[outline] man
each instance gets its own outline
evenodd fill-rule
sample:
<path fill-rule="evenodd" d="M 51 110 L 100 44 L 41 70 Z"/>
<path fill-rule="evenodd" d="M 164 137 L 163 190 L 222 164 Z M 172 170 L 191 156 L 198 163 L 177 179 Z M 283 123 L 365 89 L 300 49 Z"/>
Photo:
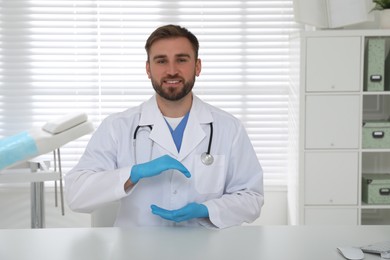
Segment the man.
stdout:
<path fill-rule="evenodd" d="M 138 106 L 110 116 L 105 119 L 92 137 L 79 163 L 65 176 L 67 202 L 72 210 L 83 212 L 90 212 L 108 202 L 120 200 L 120 206 L 115 224 L 117 226 L 200 226 L 224 228 L 252 221 L 259 217 L 263 201 L 263 179 L 262 170 L 250 141 L 242 124 L 230 114 L 203 102 L 192 93 L 195 79 L 201 73 L 201 61 L 198 57 L 199 44 L 197 38 L 186 29 L 175 25 L 167 25 L 156 29 L 149 37 L 145 46 L 147 53 L 146 71 L 156 93 L 151 99 Z"/>

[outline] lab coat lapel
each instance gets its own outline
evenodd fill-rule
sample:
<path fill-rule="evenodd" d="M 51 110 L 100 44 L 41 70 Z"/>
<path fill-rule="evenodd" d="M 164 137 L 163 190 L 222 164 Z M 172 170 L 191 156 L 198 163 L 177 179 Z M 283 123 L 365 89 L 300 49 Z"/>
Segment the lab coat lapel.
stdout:
<path fill-rule="evenodd" d="M 210 112 L 206 107 L 204 103 L 194 95 L 193 100 L 193 104 L 190 113 L 186 128 L 185 129 L 181 148 L 179 156 L 179 160 L 181 160 L 188 156 L 199 144 L 207 135 L 203 129 L 201 125 L 212 122 L 212 116 Z"/>
<path fill-rule="evenodd" d="M 176 157 L 178 156 L 178 152 L 166 122 L 165 121 L 161 113 L 159 111 L 160 115 L 155 117 L 157 118 L 156 119 L 154 127 L 150 135 L 150 137 L 155 143 L 159 145 L 170 153 Z"/>
<path fill-rule="evenodd" d="M 164 119 L 162 114 L 157 105 L 156 98 L 154 95 L 153 97 L 144 103 L 141 110 L 141 116 L 139 125 L 152 125 L 153 128 L 149 136 L 151 140 L 166 150 L 175 157 L 179 156 L 177 150 L 170 132 Z"/>
<path fill-rule="evenodd" d="M 150 134 L 149 138 L 154 142 L 166 150 L 172 155 L 180 160 L 182 160 L 192 152 L 207 135 L 201 125 L 208 124 L 213 121 L 212 115 L 205 104 L 193 94 L 193 102 L 186 128 L 185 129 L 181 149 L 179 154 L 175 145 L 173 139 L 161 112 L 157 106 L 156 97 L 154 96 L 143 104 L 141 112 L 141 116 L 139 124 L 144 126 L 148 125 L 152 125 L 153 129 Z"/>

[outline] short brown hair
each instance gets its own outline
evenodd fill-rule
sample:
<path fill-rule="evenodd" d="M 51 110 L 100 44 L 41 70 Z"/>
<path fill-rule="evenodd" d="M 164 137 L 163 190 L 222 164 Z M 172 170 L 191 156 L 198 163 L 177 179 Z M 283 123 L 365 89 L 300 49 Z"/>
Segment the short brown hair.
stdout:
<path fill-rule="evenodd" d="M 148 62 L 149 60 L 149 54 L 152 44 L 158 40 L 162 39 L 166 39 L 179 37 L 183 37 L 187 38 L 190 42 L 193 48 L 195 55 L 195 60 L 199 59 L 198 58 L 199 44 L 198 40 L 194 34 L 192 33 L 187 29 L 183 27 L 176 25 L 169 24 L 169 25 L 162 26 L 156 29 L 149 37 L 146 42 L 145 47 L 147 54 Z"/>

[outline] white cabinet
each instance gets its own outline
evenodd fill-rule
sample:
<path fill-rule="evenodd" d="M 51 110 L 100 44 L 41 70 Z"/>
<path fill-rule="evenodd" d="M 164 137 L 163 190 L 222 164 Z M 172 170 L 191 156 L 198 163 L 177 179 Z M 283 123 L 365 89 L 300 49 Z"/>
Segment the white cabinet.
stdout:
<path fill-rule="evenodd" d="M 306 152 L 305 155 L 304 181 L 305 205 L 352 205 L 357 206 L 358 202 L 358 167 L 359 157 L 357 152 L 329 152 Z"/>
<path fill-rule="evenodd" d="M 358 212 L 357 208 L 324 208 L 326 207 L 318 208 L 312 207 L 305 210 L 305 224 L 308 225 L 358 225 Z"/>
<path fill-rule="evenodd" d="M 352 148 L 357 149 L 359 145 L 359 129 L 361 124 L 360 119 L 360 95 L 306 95 L 305 126 L 305 149 L 315 149 Z"/>
<path fill-rule="evenodd" d="M 360 63 L 361 41 L 360 37 L 320 37 L 311 37 L 306 39 L 306 73 L 306 89 L 308 92 L 313 91 L 359 91 L 360 87 L 360 78 L 356 75 L 360 75 Z"/>
<path fill-rule="evenodd" d="M 367 91 L 366 82 L 367 41 L 372 37 L 386 38 L 390 47 L 390 31 L 352 31 L 342 30 L 332 31 L 306 32 L 299 37 L 300 47 L 299 114 L 299 154 L 297 180 L 293 190 L 296 186 L 298 206 L 297 214 L 298 224 L 317 225 L 332 225 L 385 224 L 390 224 L 390 220 L 378 217 L 381 220 L 373 220 L 374 212 L 379 212 L 375 216 L 389 216 L 390 205 L 365 205 L 362 201 L 362 174 L 368 171 L 380 173 L 390 172 L 390 149 L 363 149 L 362 144 L 362 122 L 368 119 L 390 118 L 390 91 L 386 90 L 374 92 Z"/>

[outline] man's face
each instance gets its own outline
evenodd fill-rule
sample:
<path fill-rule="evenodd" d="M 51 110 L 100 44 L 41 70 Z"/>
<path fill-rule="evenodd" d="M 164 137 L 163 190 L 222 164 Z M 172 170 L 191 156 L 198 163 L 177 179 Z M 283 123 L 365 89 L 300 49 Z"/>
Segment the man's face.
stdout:
<path fill-rule="evenodd" d="M 191 92 L 195 82 L 195 77 L 199 75 L 201 70 L 201 60 L 195 60 L 195 53 L 189 40 L 183 37 L 179 37 L 175 38 L 158 40 L 151 46 L 149 54 L 149 60 L 146 64 L 146 69 L 148 76 L 151 80 L 153 87 L 157 93 L 159 95 L 165 99 L 172 101 L 180 100 L 181 99 Z"/>

